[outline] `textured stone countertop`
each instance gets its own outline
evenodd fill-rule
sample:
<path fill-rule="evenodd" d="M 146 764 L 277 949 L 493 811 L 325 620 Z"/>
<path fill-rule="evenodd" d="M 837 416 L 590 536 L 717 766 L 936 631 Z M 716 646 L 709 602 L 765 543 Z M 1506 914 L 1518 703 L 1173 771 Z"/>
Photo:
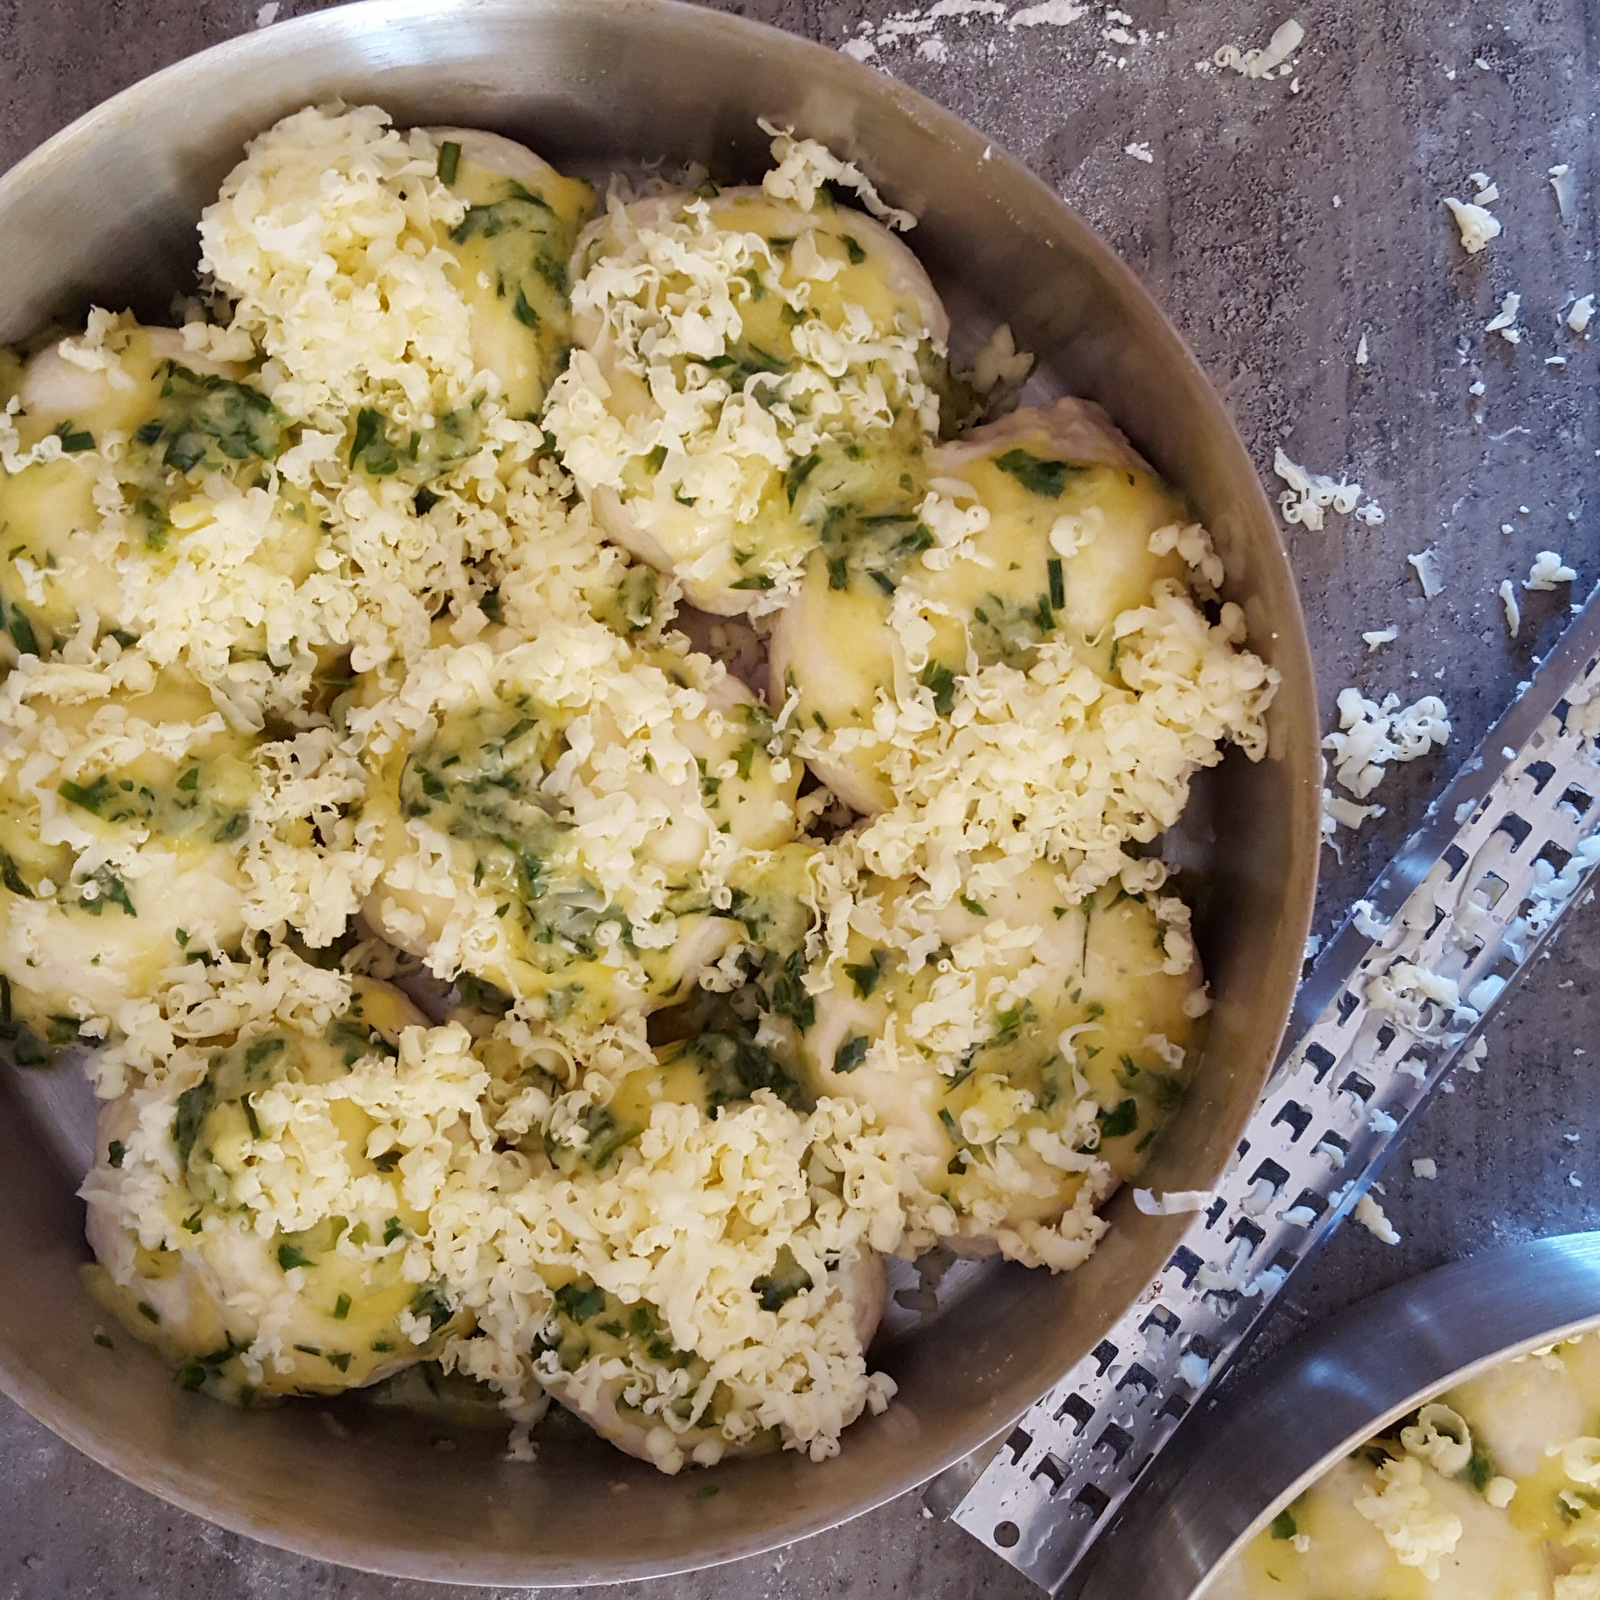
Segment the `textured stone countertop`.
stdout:
<path fill-rule="evenodd" d="M 1600 12 L 1578 0 L 1461 8 L 1418 0 L 1309 0 L 1297 15 L 1308 31 L 1291 77 L 1256 80 L 1210 65 L 1219 45 L 1263 46 L 1289 8 L 1204 0 L 1022 5 L 1013 0 L 749 0 L 731 8 L 858 54 L 947 105 L 1029 163 L 1136 268 L 1201 358 L 1269 483 L 1275 445 L 1312 470 L 1357 478 L 1387 515 L 1377 527 L 1331 515 L 1326 531 L 1288 530 L 1316 656 L 1325 727 L 1340 687 L 1446 698 L 1455 732 L 1447 752 L 1393 772 L 1381 795 L 1389 814 L 1326 859 L 1318 927 L 1350 901 L 1505 705 L 1562 626 L 1569 592 L 1528 595 L 1521 637 L 1509 639 L 1494 590 L 1545 548 L 1563 551 L 1586 586 L 1600 576 L 1593 501 L 1600 476 L 1595 347 L 1559 321 L 1569 299 L 1597 289 L 1594 107 Z M 1347 1226 L 1287 1294 L 1269 1338 L 1406 1275 L 1497 1241 L 1594 1226 L 1600 1190 L 1597 1006 L 1600 906 L 1578 910 L 1551 959 L 1538 965 L 1490 1029 L 1486 1069 L 1435 1100 L 1390 1168 L 1383 1205 L 1404 1239 L 1391 1248 Z M 211 1527 L 120 1482 L 0 1400 L 0 1600 L 212 1600 L 402 1600 L 484 1593 L 381 1579 L 292 1557 Z M 135 78 L 258 23 L 256 0 L 0 0 L 0 167 Z M 1022 1578 L 912 1498 L 768 1557 L 643 1587 L 663 1600 L 839 1595 L 962 1600 L 1035 1594 Z M 1498 183 L 1505 235 L 1480 256 L 1466 257 L 1441 197 L 1466 194 L 1474 170 Z M 1447 575 L 1443 594 L 1426 602 L 1405 556 L 1433 546 Z M 1521 294 L 1519 345 L 1483 329 L 1510 291 Z M 1546 171 L 1569 164 L 1575 203 L 1563 221 Z M 1394 623 L 1397 641 L 1370 654 L 1359 635 Z M 1434 1157 L 1437 1180 L 1413 1180 L 1410 1159 Z M 292 1 L 266 10 L 286 17 L 313 7 Z"/>

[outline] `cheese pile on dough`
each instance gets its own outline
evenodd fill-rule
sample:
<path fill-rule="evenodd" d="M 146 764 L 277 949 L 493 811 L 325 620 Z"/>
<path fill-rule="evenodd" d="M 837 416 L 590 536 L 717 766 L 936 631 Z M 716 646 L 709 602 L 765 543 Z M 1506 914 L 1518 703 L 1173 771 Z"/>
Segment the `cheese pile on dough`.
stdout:
<path fill-rule="evenodd" d="M 396 129 L 378 107 L 303 109 L 255 139 L 200 221 L 203 283 L 181 331 L 96 309 L 83 332 L 0 364 L 0 516 L 13 530 L 0 588 L 0 1029 L 21 1066 L 83 1048 L 102 1107 L 87 1198 L 95 1293 L 193 1389 L 246 1405 L 379 1384 L 430 1361 L 488 1388 L 514 1422 L 513 1455 L 550 1400 L 665 1472 L 780 1447 L 820 1460 L 895 1388 L 868 1355 L 886 1300 L 885 1258 L 947 1246 L 1065 1271 L 1106 1232 L 1097 1206 L 1141 1165 L 1200 1057 L 1208 1001 L 1185 906 L 1158 859 L 1130 855 L 1178 820 L 1192 778 L 1231 742 L 1258 759 L 1276 676 L 1250 653 L 1208 535 L 1096 408 L 1067 400 L 954 435 L 981 393 L 1010 396 L 1029 364 L 996 336 L 1007 381 L 952 378 L 940 298 L 859 168 L 783 131 L 763 187 L 613 196 L 593 223 L 594 192 L 503 137 L 460 128 Z"/>
<path fill-rule="evenodd" d="M 1591 1600 L 1600 1593 L 1600 1523 L 1595 1490 L 1600 1483 L 1600 1441 L 1591 1432 L 1600 1398 L 1600 1339 L 1590 1333 L 1500 1364 L 1429 1403 L 1353 1453 L 1283 1509 L 1224 1569 L 1206 1591 L 1222 1600 L 1363 1600 L 1376 1595 L 1410 1595 L 1441 1600 Z"/>

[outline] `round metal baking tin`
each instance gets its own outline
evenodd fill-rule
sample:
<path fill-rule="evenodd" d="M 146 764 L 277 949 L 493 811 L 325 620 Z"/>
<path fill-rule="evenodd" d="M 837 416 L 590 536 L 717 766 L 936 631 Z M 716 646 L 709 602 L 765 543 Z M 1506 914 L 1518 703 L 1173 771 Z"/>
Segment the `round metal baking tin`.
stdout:
<path fill-rule="evenodd" d="M 1203 1600 L 1211 1579 L 1273 1516 L 1350 1452 L 1434 1396 L 1505 1360 L 1600 1325 L 1600 1233 L 1577 1233 L 1492 1249 L 1396 1285 L 1349 1308 L 1198 1408 L 1156 1461 L 1070 1591 L 1080 1600 Z"/>
<path fill-rule="evenodd" d="M 1097 399 L 1210 526 L 1257 649 L 1282 672 L 1267 760 L 1253 765 L 1236 752 L 1203 778 L 1166 848 L 1196 909 L 1196 934 L 1216 999 L 1208 1057 L 1144 1178 L 1160 1190 L 1209 1188 L 1227 1163 L 1271 1065 L 1298 974 L 1315 878 L 1319 790 L 1316 713 L 1304 624 L 1274 519 L 1249 459 L 1200 368 L 1129 270 L 1047 188 L 983 136 L 900 84 L 834 52 L 732 16 L 656 0 L 374 0 L 275 25 L 195 56 L 112 98 L 0 178 L 0 338 L 16 338 L 96 302 L 160 321 L 196 263 L 195 221 L 250 137 L 305 103 L 376 101 L 400 122 L 481 125 L 522 139 L 560 166 L 593 174 L 651 159 L 704 163 L 718 179 L 751 180 L 768 162 L 760 115 L 827 142 L 921 219 L 912 241 L 951 308 L 958 355 L 1004 319 L 1039 360 L 1029 399 L 1070 392 Z M 745 1556 L 833 1525 L 911 1488 L 999 1432 L 1092 1345 L 1165 1263 L 1187 1219 L 1142 1217 L 1125 1193 L 1109 1207 L 1114 1230 L 1085 1268 L 1058 1278 L 995 1260 L 950 1272 L 931 1316 L 897 1308 L 871 1356 L 900 1386 L 894 1405 L 848 1430 L 840 1457 L 817 1466 L 790 1453 L 722 1464 L 711 1477 L 665 1478 L 558 1416 L 543 1427 L 535 1464 L 504 1461 L 502 1430 L 463 1430 L 435 1450 L 441 1426 L 349 1398 L 246 1416 L 187 1393 L 127 1338 L 109 1352 L 92 1342 L 98 1312 L 81 1288 L 82 1209 L 73 1197 L 87 1151 L 82 1083 L 3 1070 L 0 1088 L 0 1388 L 79 1448 L 145 1489 L 235 1530 L 314 1557 L 408 1577 L 499 1585 L 564 1585 L 649 1577 Z"/>

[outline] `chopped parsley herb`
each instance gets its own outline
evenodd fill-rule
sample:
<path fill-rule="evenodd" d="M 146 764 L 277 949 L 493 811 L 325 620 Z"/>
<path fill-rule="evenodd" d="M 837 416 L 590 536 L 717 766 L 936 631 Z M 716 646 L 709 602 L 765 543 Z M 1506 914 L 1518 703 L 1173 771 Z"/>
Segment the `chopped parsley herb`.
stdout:
<path fill-rule="evenodd" d="M 429 1283 L 420 1288 L 413 1298 L 409 1309 L 414 1317 L 428 1319 L 431 1332 L 437 1333 L 453 1316 L 453 1310 L 444 1297 L 440 1286 L 436 1283 Z"/>
<path fill-rule="evenodd" d="M 852 265 L 861 265 L 866 259 L 866 253 L 855 238 L 847 234 L 841 236 L 846 249 L 849 260 Z"/>
<path fill-rule="evenodd" d="M 387 1246 L 393 1243 L 405 1231 L 398 1216 L 391 1216 L 385 1223 L 382 1242 Z"/>
<path fill-rule="evenodd" d="M 1138 1127 L 1138 1107 L 1136 1099 L 1128 1098 L 1119 1102 L 1114 1108 L 1107 1110 L 1103 1108 L 1097 1111 L 1096 1116 L 1102 1142 L 1107 1139 L 1125 1136 L 1133 1132 Z"/>
<path fill-rule="evenodd" d="M 63 453 L 80 453 L 95 449 L 95 441 L 91 432 L 79 428 L 71 421 L 64 421 L 52 431 L 61 441 Z"/>
<path fill-rule="evenodd" d="M 24 655 L 38 656 L 41 652 L 29 618 L 17 607 L 13 605 L 7 626 L 7 630 L 19 652 Z"/>
<path fill-rule="evenodd" d="M 787 1244 L 778 1249 L 772 1272 L 757 1277 L 751 1284 L 751 1290 L 758 1296 L 761 1309 L 770 1312 L 776 1312 L 797 1295 L 813 1287 L 813 1281 L 800 1265 Z"/>
<path fill-rule="evenodd" d="M 931 659 L 920 674 L 919 682 L 932 692 L 937 715 L 948 717 L 952 714 L 956 690 L 956 674 L 949 666 Z"/>
<path fill-rule="evenodd" d="M 1015 448 L 994 459 L 996 467 L 1013 476 L 1031 493 L 1050 498 L 1060 498 L 1068 476 L 1082 472 L 1085 468 L 1066 461 L 1045 459 L 1019 448 Z"/>
<path fill-rule="evenodd" d="M 362 407 L 358 413 L 347 464 L 353 467 L 381 437 L 384 419 L 379 411 L 370 407 Z"/>
<path fill-rule="evenodd" d="M 1297 1524 L 1290 1510 L 1286 1508 L 1275 1517 L 1270 1525 L 1270 1535 L 1273 1540 L 1288 1541 L 1297 1535 Z"/>
<path fill-rule="evenodd" d="M 976 916 L 987 916 L 987 910 L 981 902 L 963 892 L 958 898 L 961 905 L 970 913 Z"/>
<path fill-rule="evenodd" d="M 531 329 L 536 330 L 541 326 L 541 320 L 536 310 L 529 303 L 523 289 L 519 284 L 513 304 L 513 314 L 518 322 Z"/>
<path fill-rule="evenodd" d="M 245 810 L 240 810 L 233 813 L 221 823 L 212 833 L 212 842 L 228 843 L 238 839 L 247 831 L 249 824 L 249 813 Z"/>
<path fill-rule="evenodd" d="M 0 850 L 0 880 L 8 891 L 23 898 L 30 899 L 35 897 L 23 877 L 15 861 L 8 852 Z"/>
<path fill-rule="evenodd" d="M 833 1060 L 832 1069 L 835 1074 L 846 1074 L 858 1069 L 865 1059 L 870 1045 L 868 1036 L 861 1034 L 852 1034 L 836 1051 Z"/>
<path fill-rule="evenodd" d="M 308 1267 L 312 1265 L 311 1258 L 296 1245 L 285 1242 L 278 1247 L 277 1259 L 281 1269 L 285 1272 L 301 1267 Z"/>
<path fill-rule="evenodd" d="M 803 952 L 796 950 L 789 955 L 771 984 L 771 1001 L 773 1010 L 793 1022 L 804 1032 L 815 1023 L 815 1001 L 803 986 L 804 966 Z"/>
<path fill-rule="evenodd" d="M 115 1169 L 121 1169 L 126 1153 L 126 1148 L 121 1141 L 113 1140 L 109 1142 L 107 1154 L 108 1164 Z"/>
<path fill-rule="evenodd" d="M 153 1324 L 160 1324 L 162 1319 L 158 1311 L 146 1301 L 139 1301 L 136 1306 L 140 1315 L 144 1317 Z"/>
<path fill-rule="evenodd" d="M 579 1278 L 555 1291 L 554 1302 L 558 1312 L 576 1325 L 581 1325 L 595 1318 L 604 1311 L 606 1299 L 605 1292 L 591 1281 Z"/>
<path fill-rule="evenodd" d="M 813 452 L 789 466 L 785 479 L 788 505 L 793 506 L 798 492 L 810 475 L 820 463 L 821 457 L 818 452 Z"/>
<path fill-rule="evenodd" d="M 852 981 L 858 998 L 866 999 L 871 996 L 880 978 L 890 961 L 890 953 L 884 948 L 876 948 L 871 951 L 869 961 L 861 964 L 845 964 L 843 970 Z"/>
<path fill-rule="evenodd" d="M 64 778 L 58 786 L 58 792 L 64 800 L 99 817 L 107 801 L 113 798 L 116 792 L 109 775 L 102 773 L 86 786 Z"/>
<path fill-rule="evenodd" d="M 192 1151 L 202 1125 L 213 1101 L 213 1086 L 209 1079 L 181 1093 L 177 1098 L 173 1127 L 173 1138 L 181 1166 L 187 1166 Z"/>

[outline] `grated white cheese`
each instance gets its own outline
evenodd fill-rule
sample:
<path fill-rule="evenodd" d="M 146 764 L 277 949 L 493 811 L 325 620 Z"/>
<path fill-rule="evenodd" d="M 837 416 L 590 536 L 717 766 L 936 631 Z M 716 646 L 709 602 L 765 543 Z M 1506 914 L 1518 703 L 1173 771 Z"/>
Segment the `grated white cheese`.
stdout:
<path fill-rule="evenodd" d="M 791 202 L 804 211 L 812 211 L 817 193 L 825 183 L 832 182 L 854 191 L 868 212 L 893 229 L 907 231 L 916 226 L 915 215 L 884 203 L 875 186 L 853 162 L 843 161 L 818 140 L 794 138 L 793 125 L 780 128 L 758 118 L 758 126 L 769 136 L 774 164 L 763 177 L 762 188 L 775 199 Z"/>
<path fill-rule="evenodd" d="M 1391 694 L 1380 703 L 1366 699 L 1355 687 L 1346 687 L 1336 698 L 1341 727 L 1327 736 L 1322 745 L 1332 752 L 1336 780 L 1358 799 L 1364 799 L 1383 779 L 1388 763 L 1413 761 L 1446 744 L 1451 733 L 1445 702 L 1434 696 L 1424 696 L 1410 706 L 1402 708 L 1398 696 Z"/>
<path fill-rule="evenodd" d="M 1499 312 L 1485 324 L 1485 332 L 1497 332 L 1508 342 L 1514 345 L 1521 342 L 1522 333 L 1515 325 L 1521 302 L 1520 294 L 1509 291 L 1502 300 Z"/>
<path fill-rule="evenodd" d="M 1289 486 L 1280 496 L 1280 505 L 1285 521 L 1319 532 L 1324 526 L 1323 512 L 1330 508 L 1344 516 L 1356 510 L 1362 496 L 1362 486 L 1342 478 L 1337 481 L 1326 475 L 1311 473 L 1291 460 L 1280 446 L 1275 449 L 1274 471 Z M 1378 511 L 1373 521 L 1382 522 L 1382 511 Z"/>
<path fill-rule="evenodd" d="M 1155 160 L 1149 143 L 1140 143 L 1130 143 L 1124 147 L 1124 153 L 1146 164 L 1152 164 Z"/>
<path fill-rule="evenodd" d="M 1393 1228 L 1379 1204 L 1368 1193 L 1359 1199 L 1351 1216 L 1381 1242 L 1391 1245 L 1398 1244 L 1401 1237 Z"/>
<path fill-rule="evenodd" d="M 1513 639 L 1519 634 L 1521 614 L 1514 586 L 1510 578 L 1501 582 L 1498 589 L 1498 595 L 1503 605 L 1507 628 Z"/>
<path fill-rule="evenodd" d="M 1234 70 L 1247 77 L 1258 79 L 1271 77 L 1303 43 L 1306 29 L 1296 20 L 1291 18 L 1276 28 L 1266 47 L 1249 49 L 1241 53 L 1235 45 L 1224 45 L 1215 52 L 1212 60 L 1218 68 Z"/>
<path fill-rule="evenodd" d="M 1575 582 L 1577 575 L 1574 569 L 1565 564 L 1561 556 L 1555 551 L 1541 551 L 1537 555 L 1523 586 L 1526 591 L 1550 591 L 1561 585 Z"/>
<path fill-rule="evenodd" d="M 1576 299 L 1565 317 L 1566 326 L 1574 333 L 1580 335 L 1586 334 L 1595 312 L 1595 295 L 1591 293 Z"/>
<path fill-rule="evenodd" d="M 1548 176 L 1558 207 L 1559 213 L 1563 221 L 1570 220 L 1574 209 L 1575 191 L 1570 165 L 1566 163 L 1558 163 L 1548 169 Z"/>
<path fill-rule="evenodd" d="M 1457 224 L 1462 245 L 1468 255 L 1474 255 L 1480 252 L 1493 240 L 1501 235 L 1503 228 L 1498 218 L 1483 206 L 1472 202 L 1464 202 L 1455 197 L 1446 197 L 1444 203 L 1451 209 Z"/>
<path fill-rule="evenodd" d="M 1215 1197 L 1211 1190 L 1184 1191 L 1168 1191 L 1159 1195 L 1148 1190 L 1136 1188 L 1133 1192 L 1136 1207 L 1142 1213 L 1148 1215 L 1175 1215 L 1199 1212 L 1205 1210 Z"/>
<path fill-rule="evenodd" d="M 1362 637 L 1368 648 L 1369 653 L 1376 650 L 1384 645 L 1394 642 L 1400 632 L 1397 625 L 1389 625 L 1382 629 L 1363 632 Z"/>
<path fill-rule="evenodd" d="M 1417 1179 L 1432 1180 L 1437 1178 L 1438 1174 L 1436 1161 L 1430 1158 L 1419 1158 L 1412 1161 L 1413 1174 Z"/>
<path fill-rule="evenodd" d="M 1445 583 L 1434 548 L 1430 547 L 1421 552 L 1408 555 L 1407 562 L 1415 571 L 1422 586 L 1425 598 L 1431 599 L 1442 592 Z"/>

